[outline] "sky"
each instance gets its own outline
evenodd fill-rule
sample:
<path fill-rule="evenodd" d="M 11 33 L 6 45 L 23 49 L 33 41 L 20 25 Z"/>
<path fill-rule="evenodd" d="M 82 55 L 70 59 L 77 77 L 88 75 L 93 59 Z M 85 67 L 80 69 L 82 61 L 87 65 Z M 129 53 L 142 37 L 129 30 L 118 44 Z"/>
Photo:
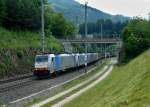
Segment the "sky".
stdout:
<path fill-rule="evenodd" d="M 77 1 L 83 4 L 86 1 L 88 2 L 88 6 L 89 5 L 100 10 L 114 15 L 119 14 L 132 17 L 135 16 L 139 16 L 144 18 L 148 18 L 148 13 L 150 13 L 150 0 L 76 0 Z"/>

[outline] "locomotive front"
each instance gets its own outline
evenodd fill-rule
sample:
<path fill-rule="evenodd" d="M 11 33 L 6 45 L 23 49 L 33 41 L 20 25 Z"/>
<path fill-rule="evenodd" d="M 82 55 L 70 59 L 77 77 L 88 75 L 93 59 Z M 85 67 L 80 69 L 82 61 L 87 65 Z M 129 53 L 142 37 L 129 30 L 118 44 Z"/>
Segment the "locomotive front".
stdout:
<path fill-rule="evenodd" d="M 34 75 L 37 76 L 46 76 L 50 74 L 49 69 L 49 55 L 37 55 L 35 58 L 35 64 Z"/>

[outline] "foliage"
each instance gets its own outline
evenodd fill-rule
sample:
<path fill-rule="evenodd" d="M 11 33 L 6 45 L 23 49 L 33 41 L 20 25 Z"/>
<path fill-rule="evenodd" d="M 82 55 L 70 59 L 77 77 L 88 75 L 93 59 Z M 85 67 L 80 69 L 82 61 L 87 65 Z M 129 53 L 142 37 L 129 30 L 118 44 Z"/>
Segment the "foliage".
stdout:
<path fill-rule="evenodd" d="M 41 48 L 40 38 L 40 34 L 38 32 L 22 31 L 17 32 L 15 31 L 10 31 L 0 27 L 0 49 L 14 49 L 18 48 L 23 49 L 32 48 L 37 49 Z M 60 42 L 52 36 L 49 36 L 45 38 L 46 42 L 45 40 L 45 46 L 47 50 L 53 50 L 53 52 L 58 52 L 63 51 L 63 48 Z"/>
<path fill-rule="evenodd" d="M 0 0 L 0 26 L 4 20 L 2 19 L 4 18 L 6 14 L 5 11 L 6 11 L 5 0 Z"/>
<path fill-rule="evenodd" d="M 141 53 L 142 52 L 149 48 L 150 48 L 150 21 L 148 21 L 144 19 L 138 18 L 137 17 L 135 18 L 131 21 L 129 23 L 125 28 L 123 32 L 123 37 L 124 47 L 125 55 L 124 59 L 130 59 L 135 57 Z"/>
<path fill-rule="evenodd" d="M 50 24 L 52 25 L 51 30 L 53 35 L 56 35 L 54 36 L 58 38 L 72 36 L 74 31 L 75 31 L 75 27 L 70 23 L 66 21 L 62 15 L 63 14 L 56 14 L 56 13 L 52 15 L 52 20 L 54 21 Z"/>
<path fill-rule="evenodd" d="M 38 32 L 24 31 L 11 31 L 0 27 L 0 66 L 0 79 L 2 78 L 9 77 L 13 77 L 17 75 L 30 73 L 32 72 L 31 69 L 33 69 L 34 62 L 34 58 L 35 54 L 40 54 L 41 52 L 40 34 Z M 52 36 L 47 36 L 45 39 L 45 52 L 47 52 L 58 53 L 63 52 L 63 48 L 60 42 Z"/>
<path fill-rule="evenodd" d="M 62 14 L 61 13 L 57 13 L 52 10 L 50 5 L 46 5 L 45 10 L 45 29 L 47 37 L 49 35 L 53 35 L 57 38 L 65 38 L 71 36 L 73 36 L 74 31 L 75 33 L 75 28 L 73 24 L 66 20 Z"/>
<path fill-rule="evenodd" d="M 5 20 L 3 25 L 7 28 L 9 28 L 13 26 L 13 28 L 17 28 L 24 29 L 24 28 L 29 29 L 39 29 L 40 27 L 40 0 L 5 0 L 6 7 L 6 11 L 7 15 L 6 14 Z"/>
<path fill-rule="evenodd" d="M 101 32 L 101 27 L 102 25 L 103 35 L 121 34 L 121 32 L 125 26 L 127 22 L 121 23 L 122 22 L 117 22 L 115 23 L 108 19 L 109 20 L 105 20 L 101 19 L 103 20 L 99 20 L 95 23 L 90 22 L 90 23 L 87 24 L 88 30 L 88 34 L 95 34 L 93 33 L 100 34 Z M 85 24 L 81 24 L 80 27 L 79 33 L 82 34 L 84 34 L 84 28 Z"/>
<path fill-rule="evenodd" d="M 2 23 L 4 28 L 20 31 L 18 30 L 22 30 L 39 31 L 41 28 L 41 0 L 0 0 L 0 23 Z M 62 14 L 54 12 L 51 8 L 50 3 L 49 5 L 48 0 L 45 0 L 45 28 L 46 36 L 48 36 L 52 34 L 56 37 L 65 37 L 73 35 L 75 28 L 71 23 L 66 20 Z"/>

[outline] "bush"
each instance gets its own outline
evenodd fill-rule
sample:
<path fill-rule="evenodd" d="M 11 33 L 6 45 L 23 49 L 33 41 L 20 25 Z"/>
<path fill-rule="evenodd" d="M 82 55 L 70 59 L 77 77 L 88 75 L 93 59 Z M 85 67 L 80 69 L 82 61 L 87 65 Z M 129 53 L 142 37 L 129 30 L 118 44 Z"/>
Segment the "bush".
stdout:
<path fill-rule="evenodd" d="M 125 28 L 123 32 L 123 37 L 124 47 L 125 55 L 124 59 L 130 59 L 135 57 L 141 53 L 149 48 L 150 48 L 150 22 L 144 19 L 138 18 L 136 17 L 135 19 L 131 20 Z"/>

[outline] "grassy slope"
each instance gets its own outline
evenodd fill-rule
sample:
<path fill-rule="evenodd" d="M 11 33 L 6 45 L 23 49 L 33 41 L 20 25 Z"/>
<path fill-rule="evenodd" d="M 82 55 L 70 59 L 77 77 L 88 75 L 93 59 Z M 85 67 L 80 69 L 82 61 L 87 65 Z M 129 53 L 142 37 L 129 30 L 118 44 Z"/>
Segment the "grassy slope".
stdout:
<path fill-rule="evenodd" d="M 78 98 L 77 98 L 68 104 L 65 105 L 65 107 L 150 107 L 150 49 L 143 54 L 138 57 L 126 65 L 119 67 L 115 67 L 115 69 L 113 71 L 103 82 L 96 86 L 92 89 L 88 91 Z"/>
<path fill-rule="evenodd" d="M 40 33 L 25 31 L 24 32 L 20 31 L 16 32 L 18 31 L 14 32 L 16 31 L 10 31 L 0 27 L 0 49 L 3 48 L 40 48 L 41 45 L 40 40 Z M 51 37 L 46 37 L 46 47 L 48 48 L 52 48 L 56 50 L 58 50 L 62 48 L 59 42 L 60 41 L 57 41 L 54 37 L 50 36 Z"/>
<path fill-rule="evenodd" d="M 0 78 L 11 77 L 18 75 L 29 73 L 33 72 L 30 70 L 33 69 L 34 62 L 34 58 L 35 54 L 40 52 L 41 45 L 40 40 L 40 34 L 35 32 L 24 31 L 10 31 L 0 27 Z M 53 49 L 54 52 L 58 52 L 62 50 L 63 49 L 61 45 L 58 40 L 51 36 L 47 37 L 46 36 L 45 46 L 47 51 L 50 51 L 48 50 Z"/>

